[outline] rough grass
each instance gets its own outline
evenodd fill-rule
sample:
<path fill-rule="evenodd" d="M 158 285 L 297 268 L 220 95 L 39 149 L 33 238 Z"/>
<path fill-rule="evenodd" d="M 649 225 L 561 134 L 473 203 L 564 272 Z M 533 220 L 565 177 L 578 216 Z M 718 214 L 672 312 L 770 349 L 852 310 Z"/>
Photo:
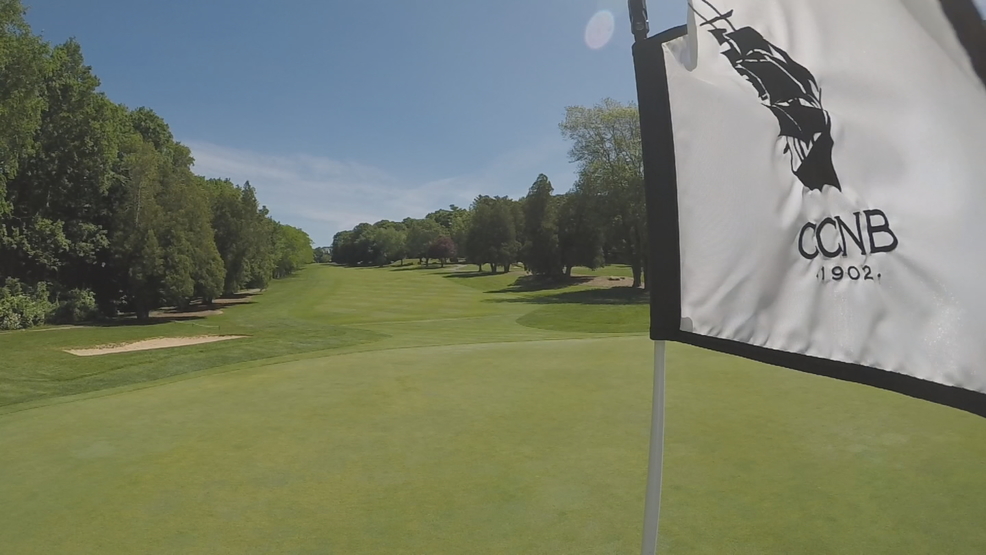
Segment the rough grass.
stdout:
<path fill-rule="evenodd" d="M 32 362 L 68 345 L 81 346 L 182 332 L 181 324 L 14 333 L 1 336 L 0 390 L 19 384 L 34 394 L 32 403 L 8 404 L 0 420 L 0 545 L 3 553 L 564 553 L 597 554 L 632 553 L 639 549 L 649 421 L 652 351 L 646 336 L 646 302 L 631 292 L 513 285 L 520 274 L 450 278 L 447 270 L 348 269 L 312 266 L 293 280 L 277 283 L 253 303 L 198 322 L 238 334 L 251 325 L 254 338 L 160 353 L 170 358 L 143 360 L 151 352 L 82 359 Z M 979 554 L 986 552 L 985 419 L 898 395 L 685 347 L 669 347 L 668 420 L 660 553 Z M 82 389 L 51 379 L 84 375 L 111 361 L 114 379 Z M 626 311 L 627 317 L 604 319 L 605 310 Z M 251 349 L 234 355 L 226 347 Z"/>

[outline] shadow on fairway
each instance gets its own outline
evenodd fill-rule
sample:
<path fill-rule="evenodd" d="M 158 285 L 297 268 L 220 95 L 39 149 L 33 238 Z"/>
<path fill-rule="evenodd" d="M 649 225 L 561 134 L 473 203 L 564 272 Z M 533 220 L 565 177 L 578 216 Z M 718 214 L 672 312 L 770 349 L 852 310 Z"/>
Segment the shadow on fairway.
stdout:
<path fill-rule="evenodd" d="M 581 289 L 550 294 L 486 299 L 486 302 L 509 303 L 553 304 L 612 305 L 641 305 L 649 303 L 649 293 L 640 288 L 624 287 Z M 561 290 L 585 284 L 595 279 L 591 276 L 581 276 L 554 278 L 543 278 L 523 274 L 507 287 L 486 292 L 495 295 L 515 293 L 534 293 Z M 464 279 L 493 276 L 491 273 L 470 272 L 450 274 L 443 277 L 451 279 Z"/>
<path fill-rule="evenodd" d="M 592 305 L 646 305 L 649 301 L 649 293 L 641 289 L 628 287 L 614 287 L 610 288 L 590 289 L 575 291 L 563 292 L 555 294 L 494 299 L 489 299 L 488 302 L 526 303 L 535 304 L 569 304 Z"/>
<path fill-rule="evenodd" d="M 516 293 L 546 291 L 562 289 L 587 283 L 595 279 L 591 276 L 558 277 L 548 278 L 530 275 L 525 275 L 518 278 L 506 288 L 490 291 L 492 293 Z"/>
<path fill-rule="evenodd" d="M 234 307 L 255 304 L 256 301 L 250 300 L 257 293 L 238 293 L 236 294 L 225 295 L 212 304 L 195 304 L 183 309 L 173 308 L 152 312 L 150 318 L 142 321 L 137 319 L 132 313 L 124 313 L 118 317 L 76 324 L 83 327 L 100 327 L 151 326 L 175 322 L 186 322 L 205 319 L 210 316 L 218 315 L 218 311 L 223 311 Z"/>
<path fill-rule="evenodd" d="M 344 268 L 354 270 L 388 270 L 396 272 L 432 270 L 440 270 L 444 268 L 438 264 L 428 266 L 420 265 L 413 265 L 409 264 L 404 266 L 395 266 L 387 265 L 381 266 L 375 265 L 337 266 Z"/>
<path fill-rule="evenodd" d="M 494 274 L 490 272 L 482 272 L 476 271 L 464 272 L 460 272 L 450 273 L 442 277 L 450 279 L 465 279 L 481 277 L 500 276 L 504 275 L 502 273 Z"/>
<path fill-rule="evenodd" d="M 410 265 L 402 267 L 392 267 L 391 271 L 399 272 L 406 271 L 436 270 L 447 269 L 437 264 L 428 266 L 418 265 L 414 266 Z"/>

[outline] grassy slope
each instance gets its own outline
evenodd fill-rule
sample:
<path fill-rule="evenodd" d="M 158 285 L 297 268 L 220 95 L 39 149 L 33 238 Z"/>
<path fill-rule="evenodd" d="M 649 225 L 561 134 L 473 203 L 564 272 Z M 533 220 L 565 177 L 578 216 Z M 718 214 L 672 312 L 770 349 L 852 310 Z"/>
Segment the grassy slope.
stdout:
<path fill-rule="evenodd" d="M 221 316 L 144 326 L 126 325 L 42 329 L 0 334 L 0 352 L 5 354 L 0 378 L 0 414 L 11 405 L 167 378 L 237 363 L 281 357 L 287 358 L 395 338 L 384 346 L 414 346 L 553 337 L 549 334 L 534 334 L 515 325 L 517 318 L 526 314 L 523 323 L 531 327 L 568 332 L 641 332 L 647 329 L 647 313 L 638 306 L 600 305 L 586 307 L 553 291 L 519 294 L 508 287 L 522 274 L 490 275 L 411 267 L 404 268 L 343 270 L 312 267 L 294 277 L 277 282 L 272 289 L 253 298 L 251 305 L 228 307 Z M 65 349 L 151 338 L 206 334 L 249 335 L 249 339 L 168 350 L 147 351 L 103 357 L 81 358 L 65 353 Z M 560 306 L 546 306 L 534 311 L 531 302 L 545 302 L 545 298 Z M 606 315 L 611 312 L 630 315 L 615 319 Z M 472 326 L 463 327 L 457 320 L 470 319 Z"/>
<path fill-rule="evenodd" d="M 0 374 L 0 411 L 6 405 L 158 379 L 253 359 L 350 345 L 378 339 L 379 335 L 362 330 L 337 326 L 322 317 L 325 309 L 319 310 L 318 297 L 332 295 L 339 283 L 315 272 L 304 272 L 299 276 L 280 282 L 271 290 L 254 298 L 254 304 L 229 307 L 221 316 L 146 326 L 126 325 L 41 329 L 0 334 L 0 352 L 4 353 L 4 369 Z M 68 348 L 122 342 L 154 337 L 201 335 L 207 334 L 239 334 L 252 336 L 248 339 L 170 350 L 149 351 L 102 357 L 79 358 L 62 351 Z"/>
<path fill-rule="evenodd" d="M 255 325 L 255 341 L 267 341 L 269 359 L 224 367 L 240 370 L 156 383 L 151 387 L 0 415 L 0 543 L 10 553 L 264 553 L 623 553 L 638 550 L 648 431 L 651 351 L 646 337 L 586 334 L 601 327 L 586 312 L 615 307 L 646 317 L 646 305 L 609 303 L 617 293 L 586 293 L 584 288 L 530 292 L 511 288 L 514 276 L 475 276 L 437 272 L 311 268 L 294 281 L 279 284 L 252 304 L 202 324 Z M 667 451 L 661 553 L 986 553 L 985 421 L 956 411 L 873 389 L 778 369 L 687 347 L 672 346 L 669 352 Z M 27 332 L 0 337 L 7 360 L 30 360 L 35 353 L 85 341 L 104 343 L 141 328 Z M 221 362 L 222 344 L 169 351 L 171 360 Z M 319 330 L 331 330 L 353 341 L 307 345 L 311 351 L 286 354 L 295 336 L 320 336 Z M 101 359 L 66 359 L 64 373 Z M 537 316 L 547 330 L 518 325 Z M 21 381 L 40 375 L 21 369 Z"/>

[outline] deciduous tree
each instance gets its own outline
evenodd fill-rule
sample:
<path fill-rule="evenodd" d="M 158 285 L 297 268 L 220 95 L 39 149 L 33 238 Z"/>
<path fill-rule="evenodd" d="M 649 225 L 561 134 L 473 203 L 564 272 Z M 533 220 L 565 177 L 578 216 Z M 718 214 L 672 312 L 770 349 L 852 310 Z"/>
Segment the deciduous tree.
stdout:
<path fill-rule="evenodd" d="M 516 262 L 521 245 L 517 240 L 517 233 L 519 214 L 519 207 L 516 202 L 506 197 L 490 197 L 481 195 L 474 201 L 471 209 L 472 213 L 467 241 L 467 249 L 470 262 L 478 265 L 481 271 L 483 264 L 490 264 L 492 272 L 496 273 L 499 266 L 507 273 L 512 264 Z"/>
<path fill-rule="evenodd" d="M 457 253 L 456 246 L 450 237 L 446 236 L 440 236 L 429 246 L 428 253 L 429 257 L 440 261 L 442 267 L 444 267 L 447 260 L 455 257 Z"/>
<path fill-rule="evenodd" d="M 573 190 L 560 197 L 558 205 L 558 234 L 560 259 L 566 275 L 571 276 L 572 270 L 575 266 L 583 266 L 594 269 L 603 265 L 603 228 L 598 216 L 594 213 L 592 199 L 582 191 L 577 183 Z"/>
<path fill-rule="evenodd" d="M 525 241 L 522 250 L 522 260 L 529 272 L 541 276 L 551 276 L 560 274 L 562 270 L 557 221 L 557 199 L 552 195 L 553 189 L 548 177 L 541 173 L 531 187 L 523 203 Z"/>
<path fill-rule="evenodd" d="M 406 253 L 411 257 L 428 262 L 428 248 L 443 232 L 442 227 L 433 220 L 425 218 L 420 220 L 411 220 L 408 226 L 406 245 Z"/>
<path fill-rule="evenodd" d="M 623 104 L 611 99 L 606 99 L 594 107 L 588 108 L 577 106 L 567 108 L 565 121 L 560 124 L 562 134 L 572 142 L 570 158 L 579 165 L 579 179 L 583 190 L 595 200 L 596 208 L 604 217 L 608 240 L 624 252 L 633 272 L 635 288 L 642 284 L 642 274 L 647 268 L 647 223 L 638 112 L 635 103 Z"/>

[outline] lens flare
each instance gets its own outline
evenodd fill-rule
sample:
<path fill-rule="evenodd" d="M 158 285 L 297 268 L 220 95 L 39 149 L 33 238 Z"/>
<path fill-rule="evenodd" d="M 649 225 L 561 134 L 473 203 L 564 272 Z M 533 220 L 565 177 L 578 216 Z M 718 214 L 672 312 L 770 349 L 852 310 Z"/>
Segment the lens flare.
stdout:
<path fill-rule="evenodd" d="M 613 35 L 615 27 L 615 22 L 613 14 L 608 10 L 601 10 L 593 15 L 586 27 L 585 34 L 585 41 L 588 47 L 594 50 L 604 47 L 611 39 Z"/>

